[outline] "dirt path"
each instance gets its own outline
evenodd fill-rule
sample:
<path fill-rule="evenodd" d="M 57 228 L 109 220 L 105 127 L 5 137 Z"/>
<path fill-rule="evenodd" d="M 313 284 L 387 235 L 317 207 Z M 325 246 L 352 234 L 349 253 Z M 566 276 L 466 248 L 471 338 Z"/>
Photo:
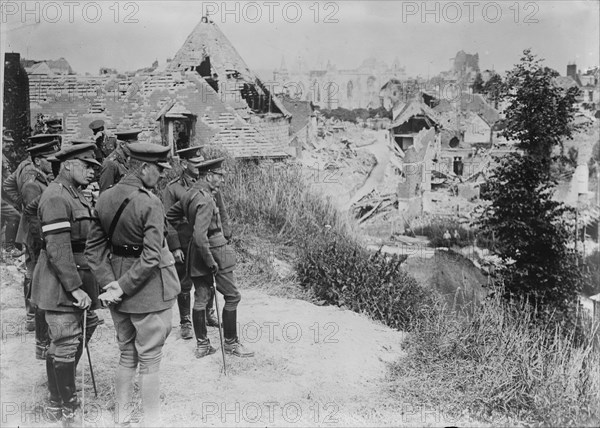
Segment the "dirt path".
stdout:
<path fill-rule="evenodd" d="M 162 384 L 163 426 L 362 426 L 399 425 L 405 422 L 386 396 L 385 387 L 386 364 L 400 357 L 403 334 L 375 323 L 361 315 L 333 307 L 320 307 L 305 301 L 275 297 L 255 289 L 244 289 L 239 318 L 241 340 L 256 352 L 256 357 L 249 359 L 228 358 L 228 377 L 222 375 L 220 353 L 198 360 L 193 355 L 194 342 L 178 338 L 178 327 L 174 328 L 165 345 L 162 367 Z M 22 330 L 24 313 L 18 280 L 21 274 L 14 266 L 2 267 L 1 289 L 2 323 L 1 375 L 2 409 L 2 426 L 48 426 L 39 409 L 46 397 L 45 372 L 44 363 L 34 359 L 34 336 Z M 112 426 L 112 377 L 116 366 L 117 350 L 113 335 L 112 321 L 106 310 L 99 312 L 106 321 L 97 331 L 91 346 L 95 375 L 100 393 L 96 399 L 88 379 L 86 388 L 88 426 Z M 210 329 L 211 341 L 218 345 L 217 329 Z M 174 310 L 174 326 L 178 315 Z"/>

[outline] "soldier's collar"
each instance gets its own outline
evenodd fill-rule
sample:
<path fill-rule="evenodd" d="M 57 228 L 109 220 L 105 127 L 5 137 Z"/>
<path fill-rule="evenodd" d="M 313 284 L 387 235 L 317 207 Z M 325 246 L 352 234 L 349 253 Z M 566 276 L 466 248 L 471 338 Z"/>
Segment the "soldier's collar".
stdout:
<path fill-rule="evenodd" d="M 62 187 L 66 189 L 73 197 L 77 197 L 78 193 L 76 187 L 73 185 L 74 184 L 65 178 L 59 175 L 54 181 Z"/>
<path fill-rule="evenodd" d="M 198 173 L 194 173 L 188 169 L 187 168 L 183 170 L 183 175 L 195 179 L 193 180 L 197 180 L 199 176 L 199 174 Z"/>
<path fill-rule="evenodd" d="M 214 194 L 209 185 L 204 179 L 200 179 L 193 185 L 200 189 L 205 190 L 210 194 L 214 196 Z"/>

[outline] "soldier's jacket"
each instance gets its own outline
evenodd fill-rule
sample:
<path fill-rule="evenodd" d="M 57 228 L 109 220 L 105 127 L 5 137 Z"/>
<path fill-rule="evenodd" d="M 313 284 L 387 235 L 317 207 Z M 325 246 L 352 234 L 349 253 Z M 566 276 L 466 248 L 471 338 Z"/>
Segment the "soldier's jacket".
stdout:
<path fill-rule="evenodd" d="M 128 173 L 128 167 L 126 157 L 121 147 L 118 147 L 106 158 L 102 164 L 99 181 L 100 193 L 119 182 L 122 177 Z"/>
<path fill-rule="evenodd" d="M 197 181 L 197 176 L 195 177 L 186 169 L 179 177 L 168 184 L 163 192 L 163 202 L 166 213 L 176 203 L 181 200 L 183 196 L 193 185 Z M 172 252 L 178 249 L 182 249 L 186 251 L 192 238 L 193 230 L 192 224 L 184 218 L 174 228 L 169 222 L 167 241 L 169 248 Z M 221 220 L 224 237 L 228 240 L 231 238 L 231 229 L 228 216 L 227 216 L 223 201 L 221 194 L 218 191 L 215 197 L 216 203 L 221 215 Z"/>
<path fill-rule="evenodd" d="M 7 178 L 3 184 L 3 190 L 14 203 L 20 208 L 22 207 L 22 199 L 21 192 L 24 183 L 33 179 L 34 179 L 38 171 L 30 158 L 24 160 L 19 164 L 14 172 Z"/>
<path fill-rule="evenodd" d="M 25 203 L 23 199 L 23 189 L 26 183 L 34 181 L 43 174 L 34 164 L 30 159 L 26 159 L 21 163 L 7 181 L 9 196 L 17 202 L 19 208 L 23 210 Z M 15 242 L 27 245 L 29 232 L 27 228 L 26 219 L 22 215 L 19 225 Z"/>
<path fill-rule="evenodd" d="M 96 160 L 101 163 L 115 150 L 117 143 L 116 137 L 108 135 L 105 131 L 102 131 L 93 138 L 96 144 L 95 152 Z"/>
<path fill-rule="evenodd" d="M 41 196 L 48 186 L 49 182 L 48 178 L 40 170 L 34 180 L 25 183 L 22 190 L 23 208 L 22 222 L 26 231 L 26 239 L 25 243 L 34 256 L 33 264 L 36 262 L 43 244 L 43 239 L 40 220 L 37 214 L 37 210 Z M 35 206 L 35 210 L 30 209 Z"/>
<path fill-rule="evenodd" d="M 224 234 L 220 211 L 213 195 L 205 181 L 199 180 L 182 196 L 181 200 L 173 205 L 167 213 L 167 221 L 176 228 L 183 221 L 189 222 L 193 229 L 192 239 L 188 246 L 186 259 L 188 266 L 188 272 L 190 276 L 195 277 L 207 275 L 211 272 L 209 267 L 215 263 L 219 266 L 219 270 L 224 273 L 232 271 L 236 263 L 234 250 L 227 244 L 227 240 Z"/>
<path fill-rule="evenodd" d="M 143 186 L 142 181 L 132 173 L 122 178 L 120 182 L 100 195 L 96 205 L 96 217 L 86 244 L 86 254 L 89 264 L 101 287 L 105 286 L 116 279 L 124 292 L 123 300 L 116 306 L 117 310 L 127 313 L 146 313 L 160 311 L 171 307 L 180 291 L 180 285 L 175 266 L 174 258 L 166 245 L 164 233 L 165 225 L 163 206 L 157 196 Z M 109 243 L 107 235 L 114 217 L 122 203 L 130 195 L 131 200 L 123 211 Z M 138 257 L 113 255 L 113 247 L 142 248 L 141 253 Z"/>
<path fill-rule="evenodd" d="M 98 307 L 98 289 L 94 278 L 89 269 L 84 253 L 86 238 L 89 232 L 92 221 L 92 208 L 79 189 L 74 187 L 60 177 L 49 184 L 39 200 L 38 215 L 41 222 L 45 248 L 41 250 L 33 275 L 31 300 L 42 309 L 52 311 L 73 312 L 81 310 L 73 306 L 74 301 L 71 292 L 78 288 L 82 288 L 92 299 L 92 310 Z"/>

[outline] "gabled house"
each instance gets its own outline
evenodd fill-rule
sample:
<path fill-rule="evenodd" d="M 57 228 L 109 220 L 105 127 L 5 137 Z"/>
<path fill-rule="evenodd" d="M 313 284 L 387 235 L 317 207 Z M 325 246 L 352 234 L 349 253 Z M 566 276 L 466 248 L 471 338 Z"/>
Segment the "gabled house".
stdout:
<path fill-rule="evenodd" d="M 55 117 L 61 117 L 66 141 L 76 137 L 92 136 L 87 124 L 96 119 L 104 119 L 108 131 L 132 127 L 140 128 L 144 131 L 139 138 L 172 146 L 174 151 L 187 145 L 220 144 L 236 158 L 280 158 L 295 155 L 295 148 L 290 145 L 290 127 L 291 115 L 283 105 L 247 67 L 235 49 L 215 24 L 203 18 L 188 37 L 186 41 L 166 67 L 154 66 L 132 76 L 108 74 L 93 77 L 85 76 L 41 76 L 30 81 L 30 89 L 33 93 L 31 108 L 33 117 L 39 112 Z"/>
<path fill-rule="evenodd" d="M 402 109 L 395 114 L 389 127 L 391 140 L 395 142 L 402 151 L 405 151 L 414 144 L 414 138 L 421 130 L 434 128 L 439 130 L 439 115 L 424 102 L 420 94 L 404 105 Z"/>

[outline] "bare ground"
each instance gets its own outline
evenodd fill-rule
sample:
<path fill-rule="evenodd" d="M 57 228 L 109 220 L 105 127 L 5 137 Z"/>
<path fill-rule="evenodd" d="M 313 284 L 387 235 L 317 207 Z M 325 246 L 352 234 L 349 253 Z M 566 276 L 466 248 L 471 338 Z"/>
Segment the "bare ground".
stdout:
<path fill-rule="evenodd" d="M 179 339 L 178 314 L 174 309 L 173 329 L 165 345 L 161 373 L 162 422 L 152 422 L 158 426 L 312 426 L 449 425 L 441 414 L 416 404 L 397 402 L 398 392 L 392 395 L 387 380 L 387 363 L 403 356 L 401 348 L 404 334 L 376 323 L 359 314 L 329 306 L 318 306 L 302 300 L 277 297 L 257 289 L 244 289 L 239 315 L 241 341 L 256 351 L 256 358 L 241 359 L 227 356 L 228 376 L 223 376 L 220 352 L 200 360 L 193 355 L 194 342 Z M 46 399 L 45 367 L 43 361 L 34 359 L 34 335 L 23 330 L 24 314 L 20 284 L 22 272 L 13 265 L 3 265 L 1 271 L 2 344 L 0 372 L 2 405 L 2 426 L 51 426 L 40 411 Z M 99 312 L 106 322 L 97 330 L 90 349 L 99 395 L 94 397 L 87 364 L 79 364 L 86 369 L 86 426 L 113 426 L 113 376 L 118 356 L 110 315 L 105 309 Z M 211 342 L 219 344 L 217 329 L 210 329 Z M 78 369 L 78 384 L 81 380 L 81 373 Z"/>

